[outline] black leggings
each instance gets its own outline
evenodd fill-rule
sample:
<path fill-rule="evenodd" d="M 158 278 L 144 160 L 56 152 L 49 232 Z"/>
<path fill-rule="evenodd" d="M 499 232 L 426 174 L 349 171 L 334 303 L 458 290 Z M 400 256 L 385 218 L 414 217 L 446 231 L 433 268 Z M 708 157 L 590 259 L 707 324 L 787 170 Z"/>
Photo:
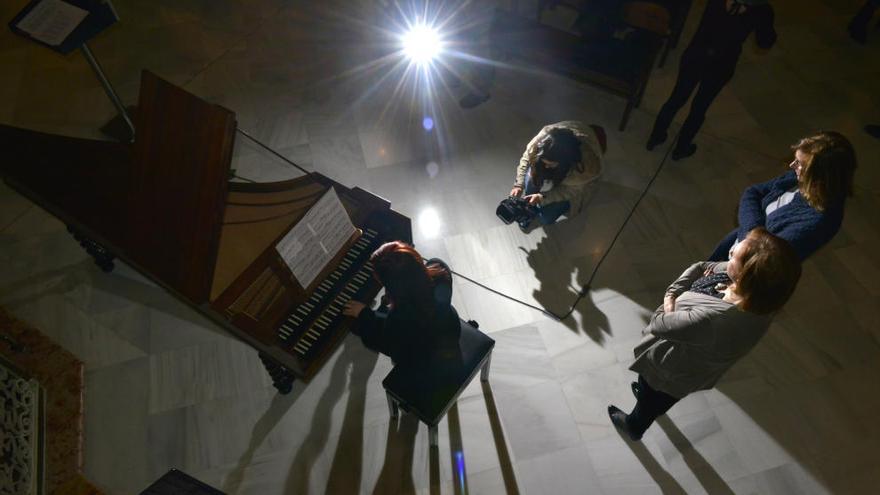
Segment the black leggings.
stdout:
<path fill-rule="evenodd" d="M 703 56 L 696 56 L 686 51 L 681 58 L 678 77 L 672 93 L 657 116 L 652 133 L 653 137 L 659 137 L 665 134 L 675 115 L 688 100 L 696 88 L 696 92 L 692 103 L 690 111 L 681 129 L 677 146 L 678 149 L 685 149 L 690 145 L 705 119 L 705 115 L 709 107 L 724 86 L 733 76 L 737 60 L 716 60 Z"/>
<path fill-rule="evenodd" d="M 679 399 L 660 391 L 653 389 L 640 374 L 638 378 L 639 388 L 639 394 L 636 405 L 627 418 L 627 424 L 631 432 L 639 436 L 643 434 L 658 417 L 666 413 Z"/>

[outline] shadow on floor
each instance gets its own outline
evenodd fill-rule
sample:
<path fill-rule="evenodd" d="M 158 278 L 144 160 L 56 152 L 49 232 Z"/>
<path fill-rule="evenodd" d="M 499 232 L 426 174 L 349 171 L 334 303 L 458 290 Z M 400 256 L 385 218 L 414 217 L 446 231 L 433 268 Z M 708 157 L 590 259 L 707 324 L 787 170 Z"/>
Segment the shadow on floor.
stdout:
<path fill-rule="evenodd" d="M 378 354 L 367 350 L 351 336 L 344 340 L 332 370 L 328 385 L 316 405 L 307 434 L 295 456 L 285 482 L 284 493 L 309 493 L 310 479 L 314 465 L 328 445 L 333 410 L 344 393 L 348 390 L 348 400 L 339 443 L 335 450 L 325 491 L 340 490 L 351 493 L 359 491 L 362 468 L 362 431 L 367 381 L 378 359 Z M 339 475 L 340 471 L 346 475 Z"/>

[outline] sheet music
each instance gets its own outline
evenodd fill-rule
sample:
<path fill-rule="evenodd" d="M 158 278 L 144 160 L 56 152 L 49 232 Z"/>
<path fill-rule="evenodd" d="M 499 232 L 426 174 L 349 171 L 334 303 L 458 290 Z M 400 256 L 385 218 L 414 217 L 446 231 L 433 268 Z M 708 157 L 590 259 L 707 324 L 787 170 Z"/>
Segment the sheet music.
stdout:
<path fill-rule="evenodd" d="M 18 22 L 17 27 L 38 40 L 53 46 L 59 46 L 67 37 L 82 21 L 88 15 L 88 11 L 59 0 L 42 0 L 26 15 Z"/>
<path fill-rule="evenodd" d="M 332 186 L 307 213 L 281 240 L 275 247 L 302 287 L 308 287 L 322 270 L 341 249 L 356 230 Z"/>

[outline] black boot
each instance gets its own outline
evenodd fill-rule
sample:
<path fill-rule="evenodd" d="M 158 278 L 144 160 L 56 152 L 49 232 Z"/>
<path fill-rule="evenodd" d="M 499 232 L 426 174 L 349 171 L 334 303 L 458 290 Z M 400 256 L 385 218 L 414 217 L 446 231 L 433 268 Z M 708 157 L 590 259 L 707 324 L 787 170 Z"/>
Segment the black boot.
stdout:
<path fill-rule="evenodd" d="M 661 144 L 666 141 L 667 137 L 666 131 L 660 134 L 656 134 L 652 132 L 646 144 L 646 149 L 651 152 L 655 147 Z"/>
<path fill-rule="evenodd" d="M 613 424 L 621 431 L 625 433 L 630 440 L 635 441 L 640 441 L 643 435 L 634 433 L 630 428 L 627 421 L 627 414 L 622 411 L 614 405 L 608 405 L 608 413 Z"/>
<path fill-rule="evenodd" d="M 677 161 L 687 157 L 691 156 L 695 153 L 697 149 L 697 145 L 692 143 L 685 145 L 679 143 L 673 151 L 671 156 L 673 160 Z"/>

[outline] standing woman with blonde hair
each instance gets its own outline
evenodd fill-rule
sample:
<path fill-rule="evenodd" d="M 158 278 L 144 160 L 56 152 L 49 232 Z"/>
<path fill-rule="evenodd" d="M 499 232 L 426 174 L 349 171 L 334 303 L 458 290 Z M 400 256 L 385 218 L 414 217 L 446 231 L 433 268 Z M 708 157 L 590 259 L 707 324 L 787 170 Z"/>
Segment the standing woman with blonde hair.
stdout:
<path fill-rule="evenodd" d="M 719 243 L 710 257 L 709 261 L 719 261 L 728 259 L 737 243 L 756 227 L 763 226 L 771 233 L 789 242 L 802 261 L 825 244 L 839 231 L 843 220 L 845 199 L 852 195 L 854 174 L 857 164 L 854 150 L 850 142 L 840 133 L 833 131 L 822 131 L 814 135 L 802 139 L 792 146 L 794 157 L 787 173 L 767 182 L 750 186 L 744 192 L 739 203 L 738 218 L 739 226 L 731 232 Z"/>

